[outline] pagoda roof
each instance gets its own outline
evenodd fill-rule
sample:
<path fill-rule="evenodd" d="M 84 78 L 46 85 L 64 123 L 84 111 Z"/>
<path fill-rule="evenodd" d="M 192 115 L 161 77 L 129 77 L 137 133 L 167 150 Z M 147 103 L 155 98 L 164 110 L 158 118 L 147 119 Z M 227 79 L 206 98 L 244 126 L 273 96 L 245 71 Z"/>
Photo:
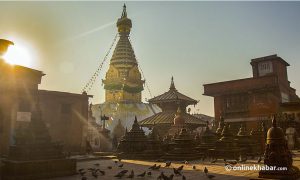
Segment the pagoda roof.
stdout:
<path fill-rule="evenodd" d="M 177 90 L 174 83 L 173 76 L 171 80 L 171 84 L 169 90 L 169 91 L 166 92 L 162 94 L 151 99 L 149 99 L 149 103 L 155 104 L 163 102 L 172 102 L 183 101 L 187 103 L 188 104 L 197 104 L 197 100 L 191 98 L 177 91 Z"/>
<path fill-rule="evenodd" d="M 163 111 L 165 112 L 160 112 L 143 120 L 139 122 L 141 126 L 149 126 L 165 124 L 170 125 L 174 123 L 174 114 L 176 114 L 172 111 Z M 206 122 L 205 121 L 194 116 L 186 113 L 182 113 L 181 117 L 185 119 L 185 123 L 186 125 L 199 126 L 205 126 L 206 124 Z"/>

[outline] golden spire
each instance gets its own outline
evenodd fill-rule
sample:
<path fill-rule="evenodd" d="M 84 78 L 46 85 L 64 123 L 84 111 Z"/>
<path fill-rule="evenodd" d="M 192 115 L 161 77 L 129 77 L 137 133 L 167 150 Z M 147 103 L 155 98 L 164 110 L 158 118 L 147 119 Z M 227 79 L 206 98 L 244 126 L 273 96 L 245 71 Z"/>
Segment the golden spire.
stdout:
<path fill-rule="evenodd" d="M 126 6 L 124 2 L 123 9 L 123 10 L 121 18 L 126 18 L 127 17 Z"/>

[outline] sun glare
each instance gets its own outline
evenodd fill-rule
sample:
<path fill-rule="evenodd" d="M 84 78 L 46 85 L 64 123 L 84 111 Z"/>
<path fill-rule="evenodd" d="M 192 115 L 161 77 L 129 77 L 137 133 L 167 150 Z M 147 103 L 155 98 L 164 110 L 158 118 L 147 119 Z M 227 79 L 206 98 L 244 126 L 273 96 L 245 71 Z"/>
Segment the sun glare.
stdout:
<path fill-rule="evenodd" d="M 10 64 L 13 65 L 17 65 L 28 66 L 26 67 L 31 66 L 32 60 L 31 54 L 30 54 L 28 49 L 26 47 L 19 44 L 15 43 L 15 45 L 9 46 L 7 53 L 4 56 L 5 61 Z"/>

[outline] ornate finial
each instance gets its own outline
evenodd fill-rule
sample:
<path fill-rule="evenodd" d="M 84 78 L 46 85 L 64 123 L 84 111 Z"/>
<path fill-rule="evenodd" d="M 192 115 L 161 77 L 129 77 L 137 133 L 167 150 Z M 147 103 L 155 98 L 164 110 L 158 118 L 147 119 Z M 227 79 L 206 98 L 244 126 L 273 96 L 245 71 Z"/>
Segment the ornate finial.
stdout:
<path fill-rule="evenodd" d="M 174 79 L 172 75 L 171 81 L 170 90 L 176 90 L 174 82 Z"/>
<path fill-rule="evenodd" d="M 135 123 L 137 123 L 137 117 L 135 116 L 134 124 Z"/>
<path fill-rule="evenodd" d="M 127 17 L 126 6 L 124 2 L 123 9 L 123 10 L 121 18 Z"/>
<path fill-rule="evenodd" d="M 275 115 L 273 115 L 272 118 L 272 125 L 274 128 L 277 127 L 277 124 Z"/>

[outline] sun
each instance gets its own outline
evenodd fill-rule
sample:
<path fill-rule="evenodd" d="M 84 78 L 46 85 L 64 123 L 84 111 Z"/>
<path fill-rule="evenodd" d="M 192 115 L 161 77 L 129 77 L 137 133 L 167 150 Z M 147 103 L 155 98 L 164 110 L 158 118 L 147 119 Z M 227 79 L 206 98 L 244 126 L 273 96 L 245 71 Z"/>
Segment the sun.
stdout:
<path fill-rule="evenodd" d="M 9 47 L 6 54 L 4 56 L 5 61 L 10 64 L 13 65 L 20 65 L 25 66 L 27 67 L 32 65 L 32 57 L 28 49 L 29 48 L 27 48 L 21 44 L 14 43 L 16 44 Z"/>

